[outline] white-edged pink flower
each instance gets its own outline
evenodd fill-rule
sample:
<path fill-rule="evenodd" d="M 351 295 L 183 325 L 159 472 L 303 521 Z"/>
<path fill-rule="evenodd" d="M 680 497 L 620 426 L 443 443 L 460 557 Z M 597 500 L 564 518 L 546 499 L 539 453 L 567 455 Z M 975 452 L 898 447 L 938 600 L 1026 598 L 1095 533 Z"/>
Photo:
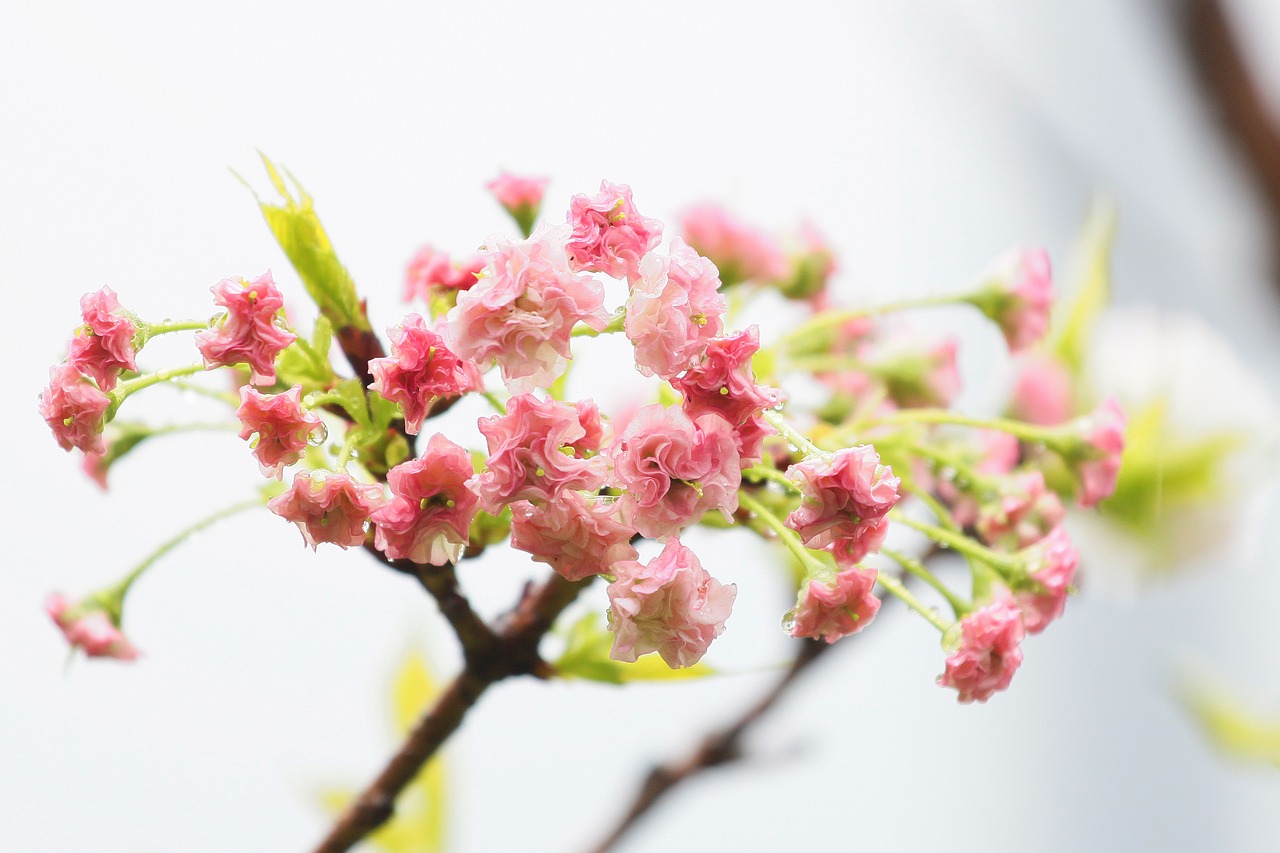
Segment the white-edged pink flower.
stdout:
<path fill-rule="evenodd" d="M 1117 483 L 1125 442 L 1126 414 L 1114 399 L 1108 398 L 1091 413 L 1077 420 L 1074 425 L 1083 445 L 1071 461 L 1082 486 L 1076 500 L 1082 507 L 1092 507 L 1113 494 Z"/>
<path fill-rule="evenodd" d="M 443 337 L 427 327 L 419 314 L 408 314 L 400 324 L 388 329 L 392 352 L 391 356 L 369 360 L 369 370 L 374 379 L 371 388 L 387 400 L 400 404 L 404 413 L 406 433 L 414 435 L 418 433 L 434 402 L 443 397 L 453 397 L 481 387 L 484 381 L 475 365 L 458 357 L 448 346 Z"/>
<path fill-rule="evenodd" d="M 590 276 L 573 272 L 563 245 L 568 235 L 567 226 L 543 226 L 528 240 L 513 242 L 495 234 L 482 254 L 487 260 L 486 274 L 470 289 L 459 294 L 456 306 L 445 317 L 454 352 L 483 366 L 496 362 L 501 370 L 504 382 L 513 393 L 525 393 L 539 387 L 548 387 L 563 372 L 571 355 L 570 339 L 574 326 L 580 321 L 599 331 L 608 323 L 602 284 Z"/>
<path fill-rule="evenodd" d="M 236 414 L 242 425 L 239 438 L 252 440 L 252 451 L 264 476 L 282 478 L 284 468 L 300 461 L 312 436 L 325 432 L 323 423 L 315 413 L 304 408 L 301 403 L 301 385 L 295 385 L 284 393 L 272 395 L 263 394 L 247 384 L 240 389 L 241 403 Z"/>
<path fill-rule="evenodd" d="M 997 600 L 967 615 L 961 621 L 959 646 L 947 657 L 944 672 L 938 679 L 938 685 L 956 689 L 960 703 L 985 702 L 996 692 L 1007 688 L 1024 657 L 1019 645 L 1025 634 L 1021 611 L 1006 600 Z"/>
<path fill-rule="evenodd" d="M 634 283 L 626 311 L 625 332 L 635 348 L 636 363 L 642 374 L 669 379 L 684 370 L 705 351 L 708 342 L 721 333 L 726 302 L 718 292 L 721 283 L 715 266 L 677 238 L 673 238 L 667 257 L 652 251 L 641 260 L 638 280 Z"/>
<path fill-rule="evenodd" d="M 658 245 L 662 234 L 662 222 L 642 216 L 633 204 L 631 187 L 602 181 L 598 195 L 591 197 L 581 194 L 572 197 L 567 219 L 573 230 L 566 247 L 573 269 L 589 272 L 601 272 L 613 277 L 633 282 L 638 278 L 640 260 Z"/>
<path fill-rule="evenodd" d="M 1001 492 L 995 499 L 981 506 L 975 523 L 979 533 L 987 544 L 1009 551 L 1018 550 L 1038 542 L 1059 525 L 1066 512 L 1055 492 L 1047 490 L 1042 471 L 1026 470 L 1013 475 L 1001 484 Z"/>
<path fill-rule="evenodd" d="M 84 375 L 74 364 L 64 362 L 50 368 L 50 384 L 41 392 L 38 409 L 60 446 L 69 451 L 74 447 L 88 454 L 102 454 L 106 452 L 106 446 L 102 436 L 105 414 L 111 403 L 110 398 L 89 378 Z"/>
<path fill-rule="evenodd" d="M 900 481 L 888 466 L 881 465 L 879 455 L 871 445 L 862 445 L 829 453 L 813 455 L 787 469 L 786 476 L 801 490 L 802 504 L 786 518 L 786 525 L 797 531 L 806 547 L 830 550 L 841 567 L 850 567 L 881 546 L 887 531 L 887 514 L 898 501 Z"/>
<path fill-rule="evenodd" d="M 139 330 L 132 315 L 120 306 L 116 293 L 106 286 L 99 290 L 85 295 L 80 300 L 83 324 L 77 328 L 70 343 L 68 359 L 80 372 L 93 379 L 103 391 L 110 391 L 115 386 L 121 370 L 137 370 L 135 338 Z"/>
<path fill-rule="evenodd" d="M 457 561 L 468 542 L 471 523 L 477 512 L 479 500 L 467 483 L 474 474 L 470 453 L 441 434 L 432 435 L 420 458 L 397 465 L 388 472 L 387 478 L 392 497 L 386 504 L 371 513 L 374 528 L 375 546 L 392 559 L 407 559 L 416 563 L 440 566 Z"/>
<path fill-rule="evenodd" d="M 135 660 L 140 653 L 125 636 L 119 626 L 105 610 L 86 605 L 82 602 L 71 602 L 59 593 L 52 593 L 45 600 L 45 610 L 63 634 L 69 645 L 81 649 L 88 657 L 104 657 L 127 661 Z"/>
<path fill-rule="evenodd" d="M 999 326 L 1011 352 L 1018 352 L 1026 349 L 1042 339 L 1049 328 L 1050 312 L 1054 297 L 1054 291 L 1048 254 L 1042 249 L 1021 249 L 1008 252 L 995 262 L 985 278 L 989 283 L 971 301 Z"/>
<path fill-rule="evenodd" d="M 484 470 L 476 476 L 473 486 L 485 511 L 495 514 L 512 501 L 529 500 L 540 504 L 553 503 L 564 490 L 596 490 L 603 484 L 607 474 L 607 460 L 596 454 L 603 438 L 603 429 L 597 406 L 588 399 L 571 404 L 550 399 L 542 401 L 527 393 L 508 399 L 506 415 L 478 419 L 478 428 L 486 438 L 489 454 Z"/>
<path fill-rule="evenodd" d="M 672 380 L 672 384 L 683 396 L 683 410 L 692 418 L 709 413 L 717 414 L 724 418 L 734 430 L 743 467 L 755 464 L 761 460 L 763 439 L 776 431 L 763 417 L 764 410 L 773 408 L 782 402 L 783 394 L 777 389 L 757 384 L 751 366 L 751 358 L 759 349 L 759 327 L 754 326 L 726 337 L 715 338 L 708 342 L 705 352 L 681 375 Z"/>
<path fill-rule="evenodd" d="M 624 517 L 645 537 L 658 538 L 674 535 L 708 511 L 718 509 L 728 518 L 737 508 L 742 469 L 736 439 L 730 424 L 718 415 L 708 413 L 692 419 L 679 408 L 655 404 L 641 408 L 607 450 L 614 464 L 614 479 L 625 491 L 619 502 Z"/>
<path fill-rule="evenodd" d="M 245 363 L 252 369 L 251 384 L 273 384 L 275 380 L 274 362 L 279 353 L 296 339 L 296 335 L 280 327 L 277 321 L 284 304 L 283 296 L 274 283 L 271 273 L 267 272 L 252 281 L 236 278 L 223 279 L 212 287 L 216 303 L 227 309 L 225 315 L 214 321 L 212 327 L 196 334 L 195 343 L 208 369 Z"/>
<path fill-rule="evenodd" d="M 1073 381 L 1070 371 L 1063 363 L 1047 353 L 1032 352 L 1023 356 L 1015 367 L 1016 374 L 1009 404 L 1011 414 L 1015 417 L 1036 425 L 1050 426 L 1064 423 L 1071 417 L 1073 402 Z"/>
<path fill-rule="evenodd" d="M 791 636 L 825 640 L 830 643 L 861 630 L 872 620 L 880 608 L 881 601 L 872 593 L 878 577 L 877 570 L 853 566 L 838 572 L 830 582 L 811 579 L 800 590 L 795 609 L 789 613 L 785 623 Z"/>
<path fill-rule="evenodd" d="M 786 277 L 788 270 L 787 260 L 777 241 L 765 232 L 747 224 L 720 206 L 710 203 L 702 203 L 687 209 L 679 218 L 684 241 L 715 264 L 724 283 L 730 285 L 747 280 L 765 283 L 781 281 Z"/>
<path fill-rule="evenodd" d="M 547 564 L 567 580 L 576 581 L 596 574 L 609 573 L 613 565 L 624 560 L 636 560 L 638 553 L 630 541 L 636 530 L 623 522 L 615 501 L 576 491 L 561 491 L 555 500 L 543 506 L 537 506 L 525 500 L 512 504 L 511 546 L 532 555 L 533 559 Z"/>
<path fill-rule="evenodd" d="M 1016 590 L 1014 599 L 1022 614 L 1023 624 L 1027 633 L 1034 634 L 1043 631 L 1049 623 L 1061 616 L 1079 564 L 1079 553 L 1064 528 L 1060 526 L 1055 528 L 1040 541 L 1022 551 L 1020 555 L 1027 565 L 1030 579 L 1035 582 L 1035 588 Z"/>
<path fill-rule="evenodd" d="M 357 483 L 346 471 L 302 471 L 296 474 L 289 489 L 268 502 L 268 508 L 277 515 L 297 525 L 306 543 L 315 550 L 320 543 L 332 543 L 344 549 L 363 546 L 365 539 L 365 525 L 371 514 L 385 502 L 382 485 Z"/>
<path fill-rule="evenodd" d="M 611 656 L 614 660 L 633 662 L 642 655 L 656 650 L 670 668 L 691 667 L 701 659 L 712 641 L 722 633 L 736 595 L 736 586 L 720 584 L 707 573 L 694 553 L 672 537 L 658 556 L 645 565 L 636 561 L 622 561 L 614 565 L 616 579 L 606 588 L 610 603 L 609 628 L 615 635 Z"/>

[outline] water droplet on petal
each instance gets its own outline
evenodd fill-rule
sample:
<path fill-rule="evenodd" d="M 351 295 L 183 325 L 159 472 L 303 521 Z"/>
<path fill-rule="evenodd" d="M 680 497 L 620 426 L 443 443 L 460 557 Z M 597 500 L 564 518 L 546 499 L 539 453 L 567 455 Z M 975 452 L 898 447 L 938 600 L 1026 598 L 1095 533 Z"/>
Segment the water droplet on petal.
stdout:
<path fill-rule="evenodd" d="M 328 439 L 328 428 L 323 422 L 311 432 L 308 437 L 307 442 L 310 446 L 317 447 L 322 446 Z"/>
<path fill-rule="evenodd" d="M 793 609 L 784 614 L 781 624 L 784 631 L 789 635 L 793 633 L 796 622 L 796 611 Z"/>

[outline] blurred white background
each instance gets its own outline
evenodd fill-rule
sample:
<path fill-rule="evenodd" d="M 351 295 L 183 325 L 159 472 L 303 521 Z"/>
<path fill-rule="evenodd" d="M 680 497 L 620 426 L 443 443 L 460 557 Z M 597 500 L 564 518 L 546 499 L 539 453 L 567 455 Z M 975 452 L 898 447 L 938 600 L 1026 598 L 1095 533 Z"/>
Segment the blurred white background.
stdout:
<path fill-rule="evenodd" d="M 427 645 L 442 674 L 456 662 L 422 591 L 359 554 L 305 551 L 296 532 L 265 512 L 228 521 L 160 564 L 131 594 L 126 628 L 146 654 L 135 666 L 80 661 L 64 674 L 65 646 L 40 609 L 49 589 L 77 595 L 111 580 L 181 526 L 244 495 L 258 474 L 242 443 L 228 435 L 159 439 L 117 467 L 105 495 L 52 442 L 34 399 L 76 321 L 79 294 L 108 284 L 144 318 L 208 316 L 210 284 L 270 268 L 296 301 L 303 293 L 231 166 L 265 191 L 255 146 L 290 168 L 313 194 L 332 239 L 383 327 L 397 319 L 403 263 L 423 240 L 461 253 L 508 224 L 482 187 L 501 168 L 553 176 L 546 207 L 552 217 L 602 178 L 631 184 L 642 212 L 670 223 L 683 205 L 709 196 L 774 229 L 811 217 L 840 251 L 844 300 L 880 299 L 964 283 L 1006 245 L 1038 242 L 1065 259 L 1095 190 L 1114 196 L 1123 217 L 1115 258 L 1116 302 L 1195 310 L 1232 341 L 1273 393 L 1280 382 L 1280 328 L 1260 206 L 1184 65 L 1171 2 L 1081 2 L 563 3 L 282 4 L 228 0 L 219 4 L 11 3 L 0 16 L 0 275 L 12 325 L 0 344 L 11 373 L 3 404 L 7 446 L 0 608 L 0 849 L 19 851 L 305 851 L 328 825 L 313 796 L 320 784 L 364 785 L 393 748 L 383 705 L 393 663 L 408 645 Z M 961 707 L 932 681 L 943 663 L 933 630 L 898 613 L 835 653 L 753 740 L 761 758 L 688 785 L 633 835 L 623 850 L 847 849 L 1269 851 L 1280 849 L 1280 773 L 1223 761 L 1170 696 L 1180 667 L 1201 663 L 1275 701 L 1276 509 L 1248 547 L 1226 542 L 1182 575 L 1123 597 L 1086 589 L 1052 630 L 1030 640 L 1014 687 L 985 706 Z M 619 815 L 649 761 L 674 755 L 767 686 L 785 653 L 783 582 L 747 536 L 699 539 L 706 567 L 739 588 L 739 605 L 711 659 L 736 676 L 676 688 L 507 683 L 491 692 L 450 747 L 453 851 L 585 849 Z M 463 583 L 494 613 L 534 571 L 519 555 L 464 567 Z M 1268 0 L 1232 3 L 1277 92 L 1280 18 Z M 196 403 L 157 393 L 136 410 Z M 1126 569 L 1093 562 L 1090 578 Z M 977 329 L 977 353 L 995 345 Z"/>

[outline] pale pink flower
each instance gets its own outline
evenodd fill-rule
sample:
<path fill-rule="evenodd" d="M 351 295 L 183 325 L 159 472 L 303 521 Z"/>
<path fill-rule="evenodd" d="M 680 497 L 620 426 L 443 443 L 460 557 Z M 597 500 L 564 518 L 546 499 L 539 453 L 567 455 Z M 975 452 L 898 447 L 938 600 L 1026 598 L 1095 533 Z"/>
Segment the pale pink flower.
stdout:
<path fill-rule="evenodd" d="M 1073 382 L 1071 374 L 1065 365 L 1050 355 L 1043 353 L 1028 353 L 1020 361 L 1016 368 L 1016 375 L 1010 401 L 1010 413 L 1015 417 L 1033 424 L 1048 426 L 1064 423 L 1071 417 L 1073 400 Z"/>
<path fill-rule="evenodd" d="M 541 227 L 530 239 L 514 243 L 495 235 L 484 252 L 488 265 L 486 273 L 472 288 L 459 294 L 456 306 L 447 314 L 448 333 L 457 354 L 482 366 L 493 362 L 500 366 L 505 384 L 514 393 L 524 393 L 539 387 L 547 387 L 563 372 L 571 355 L 570 340 L 574 325 L 580 321 L 599 331 L 608 323 L 603 287 L 595 278 L 572 271 L 564 246 L 568 226 Z"/>
<path fill-rule="evenodd" d="M 507 504 L 522 499 L 542 504 L 554 502 L 564 490 L 597 490 L 607 477 L 607 460 L 597 454 L 604 434 L 598 410 L 593 401 L 585 400 L 571 404 L 550 399 L 541 401 L 529 393 L 510 398 L 505 415 L 478 419 L 478 427 L 488 443 L 489 457 L 484 469 L 475 479 L 473 486 L 485 511 L 496 514 Z"/>
<path fill-rule="evenodd" d="M 748 466 L 760 462 L 764 437 L 776 432 L 763 417 L 763 411 L 781 404 L 784 395 L 777 389 L 757 384 L 751 365 L 751 358 L 759 350 L 759 330 L 754 325 L 745 330 L 708 342 L 705 353 L 682 375 L 672 380 L 672 384 L 683 396 L 683 410 L 692 418 L 709 413 L 718 414 L 730 424 L 736 437 L 742 464 Z"/>
<path fill-rule="evenodd" d="M 433 434 L 420 458 L 403 463 L 391 469 L 387 477 L 392 496 L 389 502 L 372 513 L 376 547 L 393 559 L 407 559 L 419 564 L 442 565 L 456 561 L 469 540 L 470 525 L 477 512 L 479 500 L 467 483 L 474 473 L 470 455 L 465 449 L 438 433 Z"/>
<path fill-rule="evenodd" d="M 1021 450 L 1017 438 L 1005 432 L 992 429 L 980 429 L 972 432 L 972 442 L 967 446 L 962 446 L 959 451 L 976 473 L 996 477 L 1009 474 L 1019 462 Z M 980 510 L 979 502 L 973 491 L 962 491 L 953 481 L 939 478 L 934 487 L 940 499 L 951 507 L 953 519 L 964 528 L 977 523 Z"/>
<path fill-rule="evenodd" d="M 115 387 L 119 374 L 123 370 L 137 370 L 135 340 L 138 330 L 134 317 L 120 306 L 116 294 L 107 286 L 84 296 L 80 299 L 83 323 L 75 332 L 70 344 L 68 359 L 82 373 L 94 379 L 102 390 L 108 391 Z"/>
<path fill-rule="evenodd" d="M 381 485 L 358 483 L 347 472 L 324 471 L 301 471 L 295 475 L 290 488 L 268 502 L 268 508 L 277 515 L 297 525 L 306 543 L 315 550 L 320 543 L 330 542 L 344 549 L 363 546 L 365 539 L 365 525 L 371 514 L 385 502 Z"/>
<path fill-rule="evenodd" d="M 406 432 L 414 436 L 418 433 L 434 402 L 443 397 L 453 397 L 481 387 L 483 382 L 477 367 L 454 354 L 440 335 L 428 328 L 420 314 L 408 314 L 399 325 L 388 329 L 393 355 L 369 360 L 369 370 L 374 379 L 371 388 L 389 401 L 400 404 L 404 412 Z"/>
<path fill-rule="evenodd" d="M 910 334 L 903 333 L 864 349 L 862 357 L 868 361 L 870 372 L 884 383 L 887 395 L 897 405 L 904 408 L 933 407 L 948 408 L 961 391 L 961 380 L 957 364 L 958 341 L 949 337 L 931 341 Z"/>
<path fill-rule="evenodd" d="M 824 309 L 828 281 L 838 271 L 835 254 L 817 228 L 807 221 L 802 227 L 799 236 L 799 248 L 790 255 L 790 272 L 780 286 L 782 294 L 790 299 L 809 300 L 816 310 Z"/>
<path fill-rule="evenodd" d="M 625 331 L 635 348 L 636 363 L 642 374 L 669 379 L 685 369 L 704 352 L 709 341 L 721 332 L 726 303 L 718 291 L 720 283 L 715 266 L 677 238 L 673 238 L 667 257 L 651 251 L 640 263 L 640 278 L 634 285 L 626 310 Z"/>
<path fill-rule="evenodd" d="M 1065 511 L 1057 495 L 1046 488 L 1043 474 L 1038 470 L 1029 470 L 1018 473 L 1001 483 L 1001 492 L 991 501 L 981 506 L 975 525 L 984 541 L 1005 550 L 1018 550 L 1041 540 L 1062 521 Z"/>
<path fill-rule="evenodd" d="M 1027 633 L 1034 634 L 1043 631 L 1051 621 L 1061 616 L 1079 563 L 1079 553 L 1064 528 L 1059 526 L 1055 528 L 1040 541 L 1021 552 L 1022 559 L 1026 562 L 1030 579 L 1035 582 L 1035 589 L 1018 589 L 1014 595 L 1017 607 L 1021 609 L 1023 623 Z"/>
<path fill-rule="evenodd" d="M 1083 444 L 1072 460 L 1081 485 L 1077 499 L 1080 506 L 1091 507 L 1111 496 L 1115 490 L 1125 444 L 1126 414 L 1114 399 L 1108 398 L 1090 414 L 1077 420 L 1073 427 Z"/>
<path fill-rule="evenodd" d="M 106 453 L 94 453 L 84 453 L 81 467 L 85 474 L 93 480 L 103 491 L 107 491 L 109 487 L 108 479 L 109 463 Z"/>
<path fill-rule="evenodd" d="M 786 520 L 787 526 L 797 531 L 807 548 L 830 549 L 840 566 L 849 567 L 880 547 L 887 530 L 887 514 L 898 501 L 900 480 L 893 475 L 891 468 L 881 465 L 879 456 L 870 444 L 811 456 L 789 468 L 785 474 L 801 491 L 802 503 Z"/>
<path fill-rule="evenodd" d="M 296 335 L 280 327 L 276 322 L 285 301 L 268 271 L 252 281 L 234 278 L 223 279 L 212 287 L 216 302 L 228 311 L 208 329 L 197 334 L 194 340 L 207 368 L 245 363 L 252 369 L 251 384 L 273 384 L 275 380 L 274 362 L 279 353 L 296 339 Z"/>
<path fill-rule="evenodd" d="M 986 276 L 988 283 L 971 301 L 999 326 L 1011 351 L 1018 352 L 1026 349 L 1043 338 L 1048 329 L 1054 292 L 1048 254 L 1042 249 L 1024 249 L 1010 251 L 997 260 Z"/>
<path fill-rule="evenodd" d="M 996 692 L 1007 688 L 1023 657 L 1019 644 L 1025 635 L 1021 611 L 1007 601 L 997 600 L 967 615 L 960 621 L 960 644 L 947 658 L 944 673 L 937 679 L 940 686 L 956 688 L 960 703 L 985 702 Z"/>
<path fill-rule="evenodd" d="M 241 403 L 236 413 L 242 425 L 239 438 L 250 439 L 257 434 L 250 447 L 264 476 L 282 478 L 284 468 L 301 460 L 311 437 L 324 432 L 323 422 L 315 413 L 304 408 L 301 403 L 301 385 L 295 385 L 286 392 L 273 395 L 266 395 L 247 385 L 240 388 Z"/>
<path fill-rule="evenodd" d="M 607 451 L 614 463 L 615 480 L 626 490 L 619 501 L 623 514 L 645 538 L 672 536 L 707 512 L 717 508 L 728 518 L 737 508 L 742 469 L 733 430 L 725 420 L 716 414 L 703 414 L 692 420 L 680 408 L 655 404 L 641 408 Z"/>
<path fill-rule="evenodd" d="M 607 592 L 610 601 L 609 628 L 615 635 L 611 656 L 614 660 L 633 662 L 642 655 L 656 650 L 670 668 L 691 667 L 701 659 L 712 641 L 723 632 L 725 620 L 729 617 L 736 594 L 736 586 L 721 584 L 707 573 L 694 553 L 672 537 L 660 554 L 646 565 L 635 561 L 623 561 L 613 565 L 616 579 L 608 585 Z"/>
<path fill-rule="evenodd" d="M 59 445 L 69 451 L 74 446 L 87 454 L 106 453 L 106 446 L 102 436 L 105 414 L 111 403 L 110 398 L 90 379 L 80 372 L 74 364 L 63 362 L 50 369 L 50 383 L 41 393 L 38 406 L 39 412 L 51 429 Z"/>
<path fill-rule="evenodd" d="M 530 233 L 540 211 L 546 187 L 549 182 L 549 178 L 525 176 L 504 172 L 485 186 L 518 224 L 524 233 Z"/>
<path fill-rule="evenodd" d="M 837 573 L 830 583 L 812 578 L 800 590 L 796 607 L 787 617 L 788 632 L 791 636 L 825 640 L 830 643 L 861 630 L 872 620 L 880 608 L 881 602 L 872 592 L 878 577 L 877 570 L 853 566 Z"/>
<path fill-rule="evenodd" d="M 119 626 L 105 610 L 88 606 L 82 602 L 76 603 L 70 602 L 58 592 L 48 595 L 45 604 L 45 609 L 71 646 L 80 649 L 89 657 L 105 657 L 128 661 L 135 660 L 140 653 L 125 636 Z"/>
<path fill-rule="evenodd" d="M 474 255 L 458 263 L 453 262 L 448 254 L 429 245 L 422 245 L 407 264 L 404 286 L 404 301 L 411 301 L 416 298 L 428 303 L 437 292 L 466 290 L 473 286 L 485 265 L 485 259 L 478 255 Z"/>
<path fill-rule="evenodd" d="M 582 492 L 567 490 L 560 493 L 554 501 L 542 507 L 523 501 L 516 502 L 512 507 L 511 546 L 534 555 L 533 559 L 547 564 L 567 580 L 576 581 L 597 574 L 608 573 L 614 564 L 623 560 L 635 560 L 638 554 L 630 541 L 636 531 L 622 521 L 616 503 L 609 499 L 590 496 Z"/>
<path fill-rule="evenodd" d="M 776 240 L 764 232 L 743 222 L 720 206 L 709 203 L 702 203 L 687 209 L 680 218 L 683 239 L 699 253 L 708 258 L 717 266 L 724 284 L 731 285 L 742 281 L 775 282 L 784 279 L 788 271 L 787 260 Z"/>
<path fill-rule="evenodd" d="M 581 193 L 571 198 L 568 222 L 574 231 L 566 247 L 574 269 L 589 272 L 601 272 L 613 277 L 633 282 L 638 278 L 640 259 L 658 246 L 662 233 L 662 222 L 642 216 L 634 206 L 631 187 L 602 181 L 598 195 L 590 198 Z"/>

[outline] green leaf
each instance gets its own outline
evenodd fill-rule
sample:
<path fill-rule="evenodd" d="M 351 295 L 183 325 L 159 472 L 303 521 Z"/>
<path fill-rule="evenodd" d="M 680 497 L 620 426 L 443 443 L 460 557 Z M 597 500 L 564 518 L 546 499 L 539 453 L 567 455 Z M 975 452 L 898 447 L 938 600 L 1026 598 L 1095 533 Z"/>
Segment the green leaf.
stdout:
<path fill-rule="evenodd" d="M 1184 704 L 1216 747 L 1225 753 L 1243 759 L 1264 762 L 1280 766 L 1280 719 L 1268 719 L 1244 706 L 1218 689 L 1202 684 L 1192 684 L 1183 687 L 1180 692 Z"/>
<path fill-rule="evenodd" d="M 342 400 L 343 407 L 359 426 L 367 429 L 371 427 L 372 423 L 366 392 L 360 380 L 351 377 L 339 383 L 334 390 Z"/>
<path fill-rule="evenodd" d="M 282 352 L 277 362 L 277 371 L 280 383 L 289 386 L 300 384 L 304 393 L 327 389 L 337 379 L 328 358 L 332 339 L 332 326 L 328 319 L 322 316 L 317 319 L 310 344 L 300 338 Z"/>
<path fill-rule="evenodd" d="M 1064 321 L 1058 324 L 1050 343 L 1051 350 L 1077 377 L 1081 373 L 1093 328 L 1098 318 L 1110 300 L 1111 256 L 1117 224 L 1117 216 L 1114 204 L 1108 199 L 1098 199 L 1092 206 L 1079 239 L 1073 260 L 1069 291 L 1074 294 Z"/>
<path fill-rule="evenodd" d="M 597 613 L 587 613 L 568 628 L 565 651 L 555 663 L 557 674 L 565 678 L 575 678 L 613 684 L 621 684 L 638 681 L 685 680 L 713 675 L 715 671 L 705 664 L 699 663 L 690 668 L 672 669 L 655 654 L 643 656 L 633 664 L 612 660 L 609 656 L 614 636 L 601 625 Z"/>
<path fill-rule="evenodd" d="M 259 200 L 259 204 L 266 221 L 276 239 L 300 277 L 309 294 L 324 315 L 337 327 L 355 327 L 366 331 L 369 327 L 352 278 L 337 257 L 329 238 L 314 209 L 312 198 L 293 177 L 289 176 L 297 197 L 290 190 L 276 166 L 260 151 L 260 156 L 272 184 L 284 203 L 273 204 Z"/>

